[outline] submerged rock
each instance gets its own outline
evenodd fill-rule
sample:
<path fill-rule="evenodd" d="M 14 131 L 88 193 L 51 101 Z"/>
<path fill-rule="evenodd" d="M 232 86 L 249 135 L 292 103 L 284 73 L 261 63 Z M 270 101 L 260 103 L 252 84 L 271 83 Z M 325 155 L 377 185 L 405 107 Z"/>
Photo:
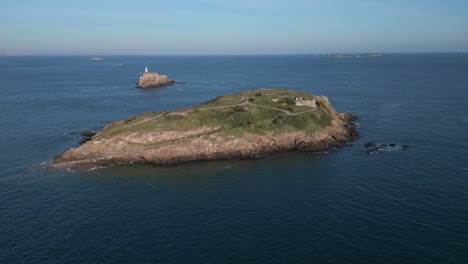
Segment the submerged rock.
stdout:
<path fill-rule="evenodd" d="M 373 147 L 372 148 L 372 149 L 366 151 L 367 154 L 375 154 L 381 151 L 384 151 L 388 149 L 392 151 L 398 150 L 397 149 L 397 145 L 393 143 L 388 145 L 387 144 L 383 144 L 379 146 L 378 147 L 376 143 L 370 142 L 365 144 L 365 148 Z M 407 145 L 402 145 L 401 149 L 407 151 L 405 150 L 410 150 L 414 147 Z M 390 147 L 391 149 L 388 148 Z"/>
<path fill-rule="evenodd" d="M 410 150 L 414 147 L 408 145 L 402 145 L 402 150 Z"/>
<path fill-rule="evenodd" d="M 374 148 L 375 149 L 373 149 L 366 151 L 366 153 L 371 155 L 379 153 L 378 152 L 378 150 Z"/>
<path fill-rule="evenodd" d="M 377 150 L 380 151 L 386 150 L 387 147 L 382 145 L 382 146 L 377 147 Z"/>
<path fill-rule="evenodd" d="M 368 148 L 372 148 L 377 146 L 377 144 L 373 142 L 369 142 L 365 144 L 365 148 L 367 149 Z"/>

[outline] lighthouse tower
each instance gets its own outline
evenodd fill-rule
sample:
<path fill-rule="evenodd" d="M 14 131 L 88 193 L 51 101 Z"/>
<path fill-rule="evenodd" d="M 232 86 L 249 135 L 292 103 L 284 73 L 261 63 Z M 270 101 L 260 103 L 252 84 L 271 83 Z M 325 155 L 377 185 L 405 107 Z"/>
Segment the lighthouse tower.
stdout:
<path fill-rule="evenodd" d="M 145 66 L 145 73 L 148 72 L 147 66 Z"/>

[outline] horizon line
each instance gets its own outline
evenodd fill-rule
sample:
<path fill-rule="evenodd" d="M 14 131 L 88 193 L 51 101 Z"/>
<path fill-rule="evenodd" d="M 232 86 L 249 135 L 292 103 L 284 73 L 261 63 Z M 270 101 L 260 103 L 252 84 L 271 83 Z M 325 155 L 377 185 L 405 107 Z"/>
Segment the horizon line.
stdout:
<path fill-rule="evenodd" d="M 143 54 L 121 53 L 111 53 L 107 54 L 103 53 L 85 53 L 87 54 L 79 53 L 26 53 L 22 54 L 12 53 L 0 53 L 0 57 L 30 56 L 88 56 L 92 57 L 103 56 L 289 56 L 318 55 L 333 55 L 337 54 L 350 55 L 377 54 L 382 54 L 380 55 L 389 54 L 387 55 L 396 54 L 459 54 L 468 53 L 468 49 L 467 51 L 429 51 L 395 52 L 330 52 L 308 53 L 242 53 L 236 54 L 231 53 L 221 54 L 223 53 L 215 54 L 204 53 L 198 54 L 195 53 L 191 54 L 161 54 L 151 53 Z"/>

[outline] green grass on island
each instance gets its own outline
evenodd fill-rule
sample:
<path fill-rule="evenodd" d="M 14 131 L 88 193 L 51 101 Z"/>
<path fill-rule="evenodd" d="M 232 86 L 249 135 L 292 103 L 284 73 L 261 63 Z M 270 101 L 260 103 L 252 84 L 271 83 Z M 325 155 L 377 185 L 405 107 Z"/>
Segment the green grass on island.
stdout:
<path fill-rule="evenodd" d="M 173 111 L 156 113 L 152 112 L 145 113 L 128 119 L 114 122 L 107 126 L 99 133 L 101 137 L 109 138 L 114 136 L 138 132 L 163 131 L 181 131 L 197 130 L 203 128 L 217 128 L 216 131 L 231 135 L 239 135 L 243 133 L 263 134 L 267 133 L 274 134 L 297 131 L 314 132 L 330 125 L 332 109 L 319 98 L 313 95 L 301 92 L 283 89 L 261 89 L 221 96 L 191 108 L 179 109 Z M 317 106 L 301 105 L 298 101 L 309 102 L 315 101 Z"/>

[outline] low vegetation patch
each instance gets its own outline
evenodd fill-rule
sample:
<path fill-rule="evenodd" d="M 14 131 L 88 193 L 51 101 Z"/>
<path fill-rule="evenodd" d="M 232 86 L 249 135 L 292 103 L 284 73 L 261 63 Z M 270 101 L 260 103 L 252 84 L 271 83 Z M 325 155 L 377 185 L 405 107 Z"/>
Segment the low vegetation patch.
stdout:
<path fill-rule="evenodd" d="M 313 95 L 284 89 L 262 89 L 259 90 L 221 96 L 189 109 L 182 109 L 171 112 L 155 113 L 150 112 L 113 123 L 102 131 L 101 135 L 108 138 L 122 134 L 138 132 L 161 131 L 185 131 L 209 127 L 219 128 L 228 134 L 252 133 L 256 134 L 273 133 L 279 133 L 302 130 L 313 132 L 330 125 L 332 109 L 313 108 L 306 106 L 297 106 L 294 98 L 300 97 L 313 98 Z"/>

